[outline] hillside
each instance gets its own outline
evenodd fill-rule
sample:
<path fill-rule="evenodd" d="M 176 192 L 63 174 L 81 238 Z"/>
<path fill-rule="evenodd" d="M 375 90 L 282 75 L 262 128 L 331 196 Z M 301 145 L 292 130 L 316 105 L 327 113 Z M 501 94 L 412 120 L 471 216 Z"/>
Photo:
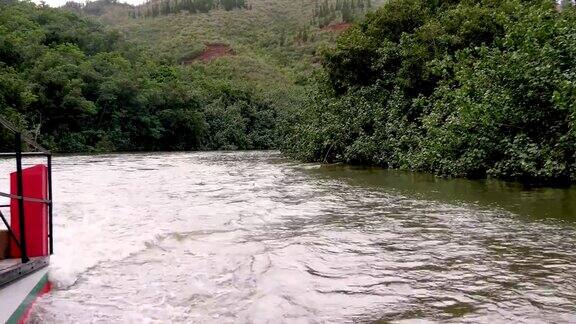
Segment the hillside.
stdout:
<path fill-rule="evenodd" d="M 87 11 L 88 14 L 97 13 L 98 19 L 105 24 L 121 31 L 127 40 L 133 42 L 156 58 L 175 64 L 194 62 L 210 44 L 224 44 L 230 47 L 235 55 L 226 62 L 219 64 L 227 66 L 232 62 L 233 68 L 228 66 L 244 77 L 255 79 L 263 78 L 267 83 L 270 76 L 277 80 L 279 74 L 281 82 L 286 77 L 293 81 L 296 76 L 309 75 L 311 65 L 318 61 L 315 55 L 318 48 L 324 44 L 333 43 L 341 30 L 329 28 L 328 24 L 337 24 L 343 21 L 342 10 L 335 9 L 340 1 L 331 0 L 322 2 L 310 0 L 287 1 L 279 0 L 251 0 L 246 3 L 246 8 L 229 10 L 218 8 L 205 12 L 191 13 L 185 10 L 153 17 L 144 17 L 144 13 L 155 5 L 161 6 L 161 2 L 151 2 L 135 8 L 106 0 L 91 3 L 92 9 Z M 356 10 L 353 17 L 346 19 L 359 20 L 369 10 L 381 4 L 384 0 L 361 0 L 371 5 Z M 329 14 L 322 14 L 321 9 L 324 5 L 328 8 Z M 98 10 L 94 9 L 97 3 L 101 4 Z"/>
<path fill-rule="evenodd" d="M 0 114 L 27 129 L 45 146 L 59 152 L 84 152 L 162 150 L 264 149 L 278 148 L 284 133 L 286 117 L 303 104 L 314 81 L 311 76 L 318 70 L 316 51 L 321 45 L 333 42 L 338 31 L 325 28 L 327 24 L 340 22 L 344 17 L 337 14 L 336 5 L 343 6 L 341 1 L 317 3 L 252 0 L 241 8 L 227 10 L 211 0 L 190 0 L 214 5 L 206 12 L 157 12 L 152 16 L 143 14 L 148 7 L 158 5 L 173 7 L 177 2 L 156 2 L 136 7 L 109 0 L 103 0 L 84 4 L 68 3 L 65 7 L 56 9 L 23 1 L 0 1 Z M 12 139 L 0 131 L 0 146 L 9 147 Z"/>
<path fill-rule="evenodd" d="M 279 149 L 301 160 L 372 165 L 430 172 L 443 176 L 492 177 L 535 183 L 569 184 L 576 181 L 574 64 L 576 55 L 576 10 L 571 1 L 559 7 L 551 0 L 496 0 L 468 1 L 389 0 L 382 2 L 359 0 L 287 1 L 273 0 L 154 0 L 138 7 L 102 0 L 81 5 L 70 3 L 59 10 L 22 1 L 0 1 L 0 114 L 33 131 L 38 140 L 55 151 L 74 152 L 164 150 Z M 0 132 L 0 146 L 6 146 L 11 140 Z"/>

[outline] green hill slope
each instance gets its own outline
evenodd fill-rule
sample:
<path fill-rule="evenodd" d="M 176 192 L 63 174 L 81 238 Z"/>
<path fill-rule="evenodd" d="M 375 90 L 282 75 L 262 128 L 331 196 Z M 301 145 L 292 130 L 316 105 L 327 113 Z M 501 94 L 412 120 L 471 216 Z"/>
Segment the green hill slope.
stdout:
<path fill-rule="evenodd" d="M 214 9 L 206 13 L 191 13 L 184 11 L 144 18 L 144 12 L 154 5 L 162 6 L 160 2 L 153 2 L 137 7 L 129 7 L 112 2 L 103 1 L 99 10 L 90 10 L 99 14 L 99 19 L 107 25 L 120 30 L 128 41 L 133 42 L 149 54 L 164 61 L 176 64 L 192 61 L 206 49 L 207 44 L 225 44 L 231 47 L 235 53 L 234 57 L 229 59 L 242 66 L 239 72 L 245 72 L 247 77 L 256 77 L 260 74 L 271 76 L 279 73 L 292 78 L 294 73 L 310 72 L 310 66 L 316 62 L 315 53 L 322 44 L 335 42 L 337 32 L 327 30 L 323 25 L 340 23 L 345 19 L 361 19 L 365 13 L 381 4 L 384 0 L 358 0 L 354 2 L 366 4 L 361 9 L 356 3 L 353 17 L 343 17 L 343 10 L 339 8 L 341 0 L 320 1 L 306 0 L 289 1 L 279 0 L 252 0 L 247 2 L 247 8 L 230 10 Z M 328 8 L 326 13 L 322 13 L 322 7 Z"/>
<path fill-rule="evenodd" d="M 205 13 L 169 12 L 145 17 L 145 9 L 157 3 L 136 7 L 107 0 L 92 2 L 83 5 L 70 3 L 63 8 L 56 9 L 23 1 L 0 1 L 0 113 L 14 122 L 28 128 L 39 141 L 54 150 L 68 152 L 158 150 L 237 149 L 260 149 L 277 148 L 282 137 L 283 121 L 307 100 L 308 86 L 313 84 L 311 76 L 317 68 L 316 50 L 324 43 L 331 43 L 336 37 L 332 29 L 322 31 L 320 26 L 352 19 L 340 13 L 341 0 L 332 0 L 320 3 L 255 0 L 248 2 L 245 8 L 230 10 L 215 7 Z M 0 132 L 0 147 L 9 147 L 11 142 L 8 135 Z"/>

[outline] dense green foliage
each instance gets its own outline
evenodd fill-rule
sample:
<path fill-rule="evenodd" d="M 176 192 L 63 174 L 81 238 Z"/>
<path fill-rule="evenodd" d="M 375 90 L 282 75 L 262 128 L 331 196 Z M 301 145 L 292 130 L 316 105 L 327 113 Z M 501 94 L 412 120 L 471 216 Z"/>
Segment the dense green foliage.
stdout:
<path fill-rule="evenodd" d="M 118 0 L 99 0 L 95 1 L 88 1 L 80 3 L 80 2 L 69 1 L 63 6 L 60 8 L 72 11 L 78 14 L 82 13 L 83 14 L 95 16 L 101 16 L 107 13 L 112 8 L 117 11 L 121 11 L 126 13 L 130 12 L 131 14 L 134 10 L 134 6 L 124 3 L 118 2 Z"/>
<path fill-rule="evenodd" d="M 324 27 L 328 25 L 339 18 L 342 22 L 349 23 L 354 21 L 359 16 L 363 16 L 366 12 L 372 8 L 372 0 L 339 0 L 331 1 L 325 0 L 321 2 L 317 0 L 314 0 L 313 22 L 318 24 L 319 27 Z"/>
<path fill-rule="evenodd" d="M 67 10 L 53 9 L 24 2 L 0 0 L 0 113 L 33 133 L 43 144 L 58 151 L 166 150 L 282 148 L 284 152 L 307 161 L 341 162 L 426 171 L 445 176 L 492 177 L 542 183 L 572 183 L 576 180 L 576 12 L 570 0 L 558 5 L 548 0 L 390 0 L 336 39 L 325 25 L 356 20 L 380 0 L 328 0 L 304 2 L 262 1 L 156 1 L 137 8 L 110 0 L 66 5 Z M 197 58 L 211 42 L 230 46 L 234 55 L 206 63 L 198 63 Z M 0 146 L 7 147 L 10 137 L 0 132 Z M 317 47 L 323 47 L 320 61 L 316 55 Z M 83 15 L 97 15 L 100 23 Z M 202 3 L 211 4 L 203 10 L 196 6 Z"/>
<path fill-rule="evenodd" d="M 427 171 L 447 176 L 493 177 L 543 183 L 571 183 L 576 179 L 576 11 L 568 4 L 560 12 L 552 1 L 487 0 L 475 1 L 390 0 L 376 12 L 341 36 L 335 46 L 324 51 L 324 72 L 319 89 L 311 94 L 311 99 L 304 109 L 299 110 L 285 144 L 285 152 L 306 160 L 380 165 L 387 167 Z"/>
<path fill-rule="evenodd" d="M 206 13 L 212 10 L 221 9 L 228 11 L 235 9 L 243 9 L 247 8 L 246 0 L 149 0 L 144 5 L 140 6 L 133 11 L 132 17 L 136 18 L 141 17 L 156 17 L 160 15 L 165 15 L 182 12 L 183 11 L 194 14 L 195 13 Z"/>
<path fill-rule="evenodd" d="M 74 152 L 122 150 L 263 149 L 276 147 L 279 110 L 286 98 L 280 91 L 262 91 L 249 82 L 240 82 L 227 71 L 216 64 L 210 69 L 200 65 L 176 66 L 160 63 L 143 54 L 134 46 L 124 41 L 119 33 L 105 29 L 102 25 L 67 11 L 38 6 L 25 2 L 1 2 L 0 7 L 0 114 L 25 127 L 33 133 L 41 143 L 57 151 Z M 1 146 L 6 147 L 8 139 L 4 133 Z"/>
<path fill-rule="evenodd" d="M 246 0 L 149 0 L 142 4 L 135 6 L 115 0 L 98 0 L 94 1 L 81 2 L 69 1 L 61 8 L 88 15 L 97 16 L 102 16 L 106 14 L 110 11 L 115 11 L 123 15 L 133 18 L 155 17 L 165 15 L 180 13 L 188 13 L 192 14 L 201 13 L 207 13 L 213 10 L 223 9 L 227 11 L 238 9 L 247 9 Z"/>

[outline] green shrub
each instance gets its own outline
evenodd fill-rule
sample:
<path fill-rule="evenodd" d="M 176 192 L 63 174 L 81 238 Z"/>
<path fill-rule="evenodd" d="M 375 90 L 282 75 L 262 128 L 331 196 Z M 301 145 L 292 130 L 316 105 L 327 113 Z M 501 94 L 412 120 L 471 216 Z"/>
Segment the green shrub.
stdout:
<path fill-rule="evenodd" d="M 324 77 L 320 77 L 321 88 L 299 115 L 298 124 L 290 128 L 284 151 L 307 160 L 381 165 L 388 167 L 427 171 L 446 176 L 491 177 L 540 183 L 566 184 L 576 180 L 575 162 L 576 148 L 574 121 L 576 102 L 576 12 L 572 7 L 557 12 L 553 2 L 545 1 L 520 2 L 512 0 L 457 1 L 437 3 L 420 0 L 391 0 L 380 9 L 340 37 L 335 47 L 327 49 L 324 54 Z"/>

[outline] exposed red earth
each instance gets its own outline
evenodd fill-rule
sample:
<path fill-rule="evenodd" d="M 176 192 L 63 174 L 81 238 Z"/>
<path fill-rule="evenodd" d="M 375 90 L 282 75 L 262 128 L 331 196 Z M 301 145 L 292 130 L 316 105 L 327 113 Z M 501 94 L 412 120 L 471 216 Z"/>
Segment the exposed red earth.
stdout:
<path fill-rule="evenodd" d="M 191 59 L 181 62 L 186 65 L 198 61 L 204 62 L 206 63 L 220 57 L 234 55 L 235 53 L 233 49 L 229 45 L 221 43 L 210 43 L 205 45 L 204 51 L 199 55 Z"/>
<path fill-rule="evenodd" d="M 350 28 L 352 24 L 343 22 L 341 23 L 331 24 L 322 28 L 322 31 L 331 32 L 336 32 L 338 33 L 346 30 Z"/>

